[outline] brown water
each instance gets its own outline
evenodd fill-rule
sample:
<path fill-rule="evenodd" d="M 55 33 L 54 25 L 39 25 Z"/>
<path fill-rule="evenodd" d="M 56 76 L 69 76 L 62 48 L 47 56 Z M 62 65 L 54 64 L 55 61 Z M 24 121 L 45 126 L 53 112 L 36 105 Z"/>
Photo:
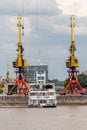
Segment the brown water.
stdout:
<path fill-rule="evenodd" d="M 87 106 L 59 106 L 56 108 L 0 108 L 0 130 L 87 130 Z"/>

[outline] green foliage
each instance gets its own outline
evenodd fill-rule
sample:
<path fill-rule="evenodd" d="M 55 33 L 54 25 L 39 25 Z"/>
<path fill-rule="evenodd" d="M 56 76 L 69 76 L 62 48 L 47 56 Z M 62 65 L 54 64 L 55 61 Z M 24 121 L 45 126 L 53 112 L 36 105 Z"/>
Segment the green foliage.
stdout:
<path fill-rule="evenodd" d="M 48 81 L 55 84 L 55 86 L 64 86 L 64 81 L 60 81 L 56 79 L 52 79 L 54 80 L 50 80 Z"/>
<path fill-rule="evenodd" d="M 87 76 L 83 74 L 79 74 L 78 77 L 79 82 L 80 84 L 83 88 L 87 88 Z M 66 80 L 62 81 L 56 80 L 58 79 L 49 80 L 49 82 L 54 83 L 56 87 L 57 86 L 66 86 L 67 82 L 68 84 L 69 79 L 67 78 Z"/>
<path fill-rule="evenodd" d="M 78 79 L 80 84 L 81 84 L 82 87 L 87 88 L 87 76 L 84 74 L 80 74 L 79 76 L 78 74 Z"/>
<path fill-rule="evenodd" d="M 82 87 L 85 88 L 87 87 L 87 76 L 83 74 L 79 74 L 78 77 L 79 82 Z M 69 79 L 67 78 L 64 82 L 64 86 L 66 86 L 67 82 L 68 84 Z"/>
<path fill-rule="evenodd" d="M 66 86 L 67 82 L 68 84 L 69 79 L 67 78 L 64 82 L 64 86 Z"/>

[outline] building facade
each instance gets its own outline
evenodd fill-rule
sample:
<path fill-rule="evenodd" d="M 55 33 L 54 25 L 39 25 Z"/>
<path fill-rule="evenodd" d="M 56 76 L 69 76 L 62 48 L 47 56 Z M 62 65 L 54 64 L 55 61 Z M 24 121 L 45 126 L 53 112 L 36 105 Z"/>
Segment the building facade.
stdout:
<path fill-rule="evenodd" d="M 48 82 L 48 65 L 46 64 L 32 64 L 34 65 L 29 65 L 28 67 L 24 69 L 24 74 L 27 80 L 28 78 L 29 76 L 29 83 L 34 83 L 39 84 L 40 83 L 44 83 Z"/>

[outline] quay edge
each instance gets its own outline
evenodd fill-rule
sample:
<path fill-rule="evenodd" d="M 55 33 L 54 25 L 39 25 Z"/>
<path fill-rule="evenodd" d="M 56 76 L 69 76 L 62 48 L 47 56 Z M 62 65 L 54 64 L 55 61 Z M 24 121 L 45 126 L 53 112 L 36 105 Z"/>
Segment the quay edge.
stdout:
<path fill-rule="evenodd" d="M 57 95 L 57 105 L 87 105 L 87 95 Z"/>
<path fill-rule="evenodd" d="M 14 108 L 15 107 L 24 108 L 28 107 L 28 97 L 24 95 L 0 95 L 0 108 L 4 107 L 11 108 L 9 107 Z"/>
<path fill-rule="evenodd" d="M 27 96 L 23 95 L 0 95 L 0 108 L 6 108 L 4 107 L 8 108 L 12 107 L 10 108 L 16 108 L 14 107 L 19 108 L 28 108 L 29 107 L 28 104 L 28 96 L 26 95 Z M 87 95 L 57 95 L 57 103 L 58 107 L 60 105 L 87 105 Z"/>

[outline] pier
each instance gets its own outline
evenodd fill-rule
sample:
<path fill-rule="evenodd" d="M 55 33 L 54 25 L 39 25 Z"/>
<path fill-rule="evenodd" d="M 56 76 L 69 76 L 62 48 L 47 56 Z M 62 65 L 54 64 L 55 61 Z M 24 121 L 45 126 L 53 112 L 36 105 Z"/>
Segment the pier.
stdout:
<path fill-rule="evenodd" d="M 24 107 L 28 107 L 28 97 L 24 95 L 0 95 L 0 107 L 14 107 L 12 108 L 17 107 L 21 107 L 19 108 Z"/>
<path fill-rule="evenodd" d="M 1 109 L 3 107 L 14 107 L 12 108 L 17 107 L 21 108 L 24 107 L 28 108 L 29 107 L 28 104 L 28 96 L 26 95 L 0 95 L 0 105 Z M 57 95 L 57 106 L 62 105 L 87 105 L 87 95 Z"/>
<path fill-rule="evenodd" d="M 87 105 L 87 95 L 57 95 L 57 105 Z"/>

